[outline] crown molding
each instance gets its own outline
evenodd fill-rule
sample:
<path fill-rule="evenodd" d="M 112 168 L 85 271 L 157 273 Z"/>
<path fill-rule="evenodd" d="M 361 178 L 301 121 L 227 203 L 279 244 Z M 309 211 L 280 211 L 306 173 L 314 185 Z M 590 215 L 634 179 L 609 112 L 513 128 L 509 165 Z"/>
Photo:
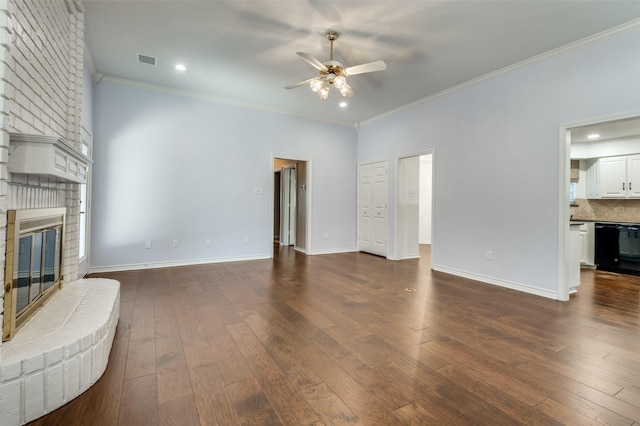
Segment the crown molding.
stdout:
<path fill-rule="evenodd" d="M 133 87 L 146 90 L 162 93 L 204 100 L 212 102 L 230 105 L 279 114 L 286 115 L 309 120 L 354 128 L 356 123 L 336 120 L 324 119 L 302 114 L 298 114 L 285 110 L 263 105 L 210 95 L 204 93 L 174 88 L 115 77 L 103 74 L 98 82 L 109 82 L 115 84 Z"/>
<path fill-rule="evenodd" d="M 533 64 L 545 61 L 552 58 L 563 54 L 595 43 L 632 30 L 640 28 L 640 19 L 636 19 L 626 23 L 595 34 L 565 45 L 540 54 L 481 76 L 428 96 L 368 119 L 356 124 L 357 128 L 370 123 L 412 108 L 419 105 L 478 84 L 485 81 L 494 79 L 514 71 L 519 70 Z"/>

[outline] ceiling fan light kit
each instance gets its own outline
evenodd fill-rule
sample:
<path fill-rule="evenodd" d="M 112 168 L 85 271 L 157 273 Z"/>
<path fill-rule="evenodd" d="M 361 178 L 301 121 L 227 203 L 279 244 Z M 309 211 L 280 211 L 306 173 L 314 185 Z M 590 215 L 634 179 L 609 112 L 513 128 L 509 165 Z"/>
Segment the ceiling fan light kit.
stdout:
<path fill-rule="evenodd" d="M 346 68 L 340 62 L 333 60 L 333 42 L 339 37 L 339 33 L 330 29 L 326 34 L 326 38 L 330 41 L 330 59 L 324 63 L 312 56 L 304 52 L 297 52 L 298 55 L 319 71 L 319 76 L 284 87 L 290 89 L 298 87 L 308 83 L 311 90 L 318 95 L 321 100 L 327 100 L 329 96 L 329 89 L 330 85 L 334 85 L 339 91 L 342 96 L 348 98 L 355 95 L 355 90 L 347 84 L 347 77 L 353 75 L 371 72 L 386 70 L 386 65 L 384 61 L 377 61 Z"/>

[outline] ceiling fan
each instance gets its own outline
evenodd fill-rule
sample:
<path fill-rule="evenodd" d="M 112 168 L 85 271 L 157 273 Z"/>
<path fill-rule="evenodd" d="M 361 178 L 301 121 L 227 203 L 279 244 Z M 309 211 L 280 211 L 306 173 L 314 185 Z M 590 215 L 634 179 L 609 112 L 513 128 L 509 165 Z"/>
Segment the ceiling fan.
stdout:
<path fill-rule="evenodd" d="M 333 59 L 333 42 L 338 39 L 340 34 L 330 29 L 325 35 L 330 42 L 330 60 L 323 62 L 304 52 L 297 52 L 298 55 L 315 68 L 319 70 L 320 75 L 285 87 L 285 89 L 292 89 L 308 83 L 312 91 L 316 93 L 320 99 L 325 100 L 329 98 L 329 88 L 332 84 L 339 90 L 343 97 L 351 97 L 355 95 L 355 91 L 347 83 L 346 77 L 359 74 L 386 70 L 386 63 L 381 60 L 349 67 L 346 67 L 341 63 Z"/>

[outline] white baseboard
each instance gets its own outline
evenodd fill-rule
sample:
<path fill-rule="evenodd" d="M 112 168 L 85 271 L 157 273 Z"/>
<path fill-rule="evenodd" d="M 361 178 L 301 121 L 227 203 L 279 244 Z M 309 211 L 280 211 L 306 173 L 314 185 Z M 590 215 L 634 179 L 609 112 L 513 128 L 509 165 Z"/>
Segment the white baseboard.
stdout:
<path fill-rule="evenodd" d="M 547 290 L 518 283 L 472 273 L 439 265 L 432 265 L 433 270 L 482 282 L 531 294 L 555 300 L 559 300 L 557 292 Z"/>
<path fill-rule="evenodd" d="M 206 264 L 243 261 L 269 259 L 273 256 L 266 254 L 257 256 L 235 257 L 207 258 L 205 259 L 193 259 L 178 261 L 160 262 L 156 262 L 136 264 L 114 265 L 109 266 L 93 267 L 89 267 L 89 273 L 93 273 L 114 272 L 147 269 L 152 269 L 169 267 L 186 266 Z"/>
<path fill-rule="evenodd" d="M 407 254 L 402 256 L 396 257 L 392 258 L 394 259 L 388 258 L 391 260 L 399 261 L 403 260 L 414 259 L 418 259 L 421 257 L 419 253 L 415 253 L 417 254 Z"/>
<path fill-rule="evenodd" d="M 313 255 L 332 254 L 345 253 L 356 252 L 359 250 L 355 247 L 353 248 L 335 249 L 331 249 L 313 250 L 307 253 L 309 255 Z"/>

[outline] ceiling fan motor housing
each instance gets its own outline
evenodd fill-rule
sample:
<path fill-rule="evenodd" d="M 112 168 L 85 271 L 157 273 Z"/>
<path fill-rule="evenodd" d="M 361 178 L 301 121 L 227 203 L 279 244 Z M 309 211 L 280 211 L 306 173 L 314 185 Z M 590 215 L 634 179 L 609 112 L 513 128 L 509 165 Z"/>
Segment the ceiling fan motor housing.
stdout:
<path fill-rule="evenodd" d="M 346 76 L 344 68 L 340 62 L 335 61 L 331 60 L 332 61 L 327 61 L 323 63 L 326 68 L 322 70 L 320 70 L 320 74 L 332 85 L 336 77 L 341 76 Z"/>

